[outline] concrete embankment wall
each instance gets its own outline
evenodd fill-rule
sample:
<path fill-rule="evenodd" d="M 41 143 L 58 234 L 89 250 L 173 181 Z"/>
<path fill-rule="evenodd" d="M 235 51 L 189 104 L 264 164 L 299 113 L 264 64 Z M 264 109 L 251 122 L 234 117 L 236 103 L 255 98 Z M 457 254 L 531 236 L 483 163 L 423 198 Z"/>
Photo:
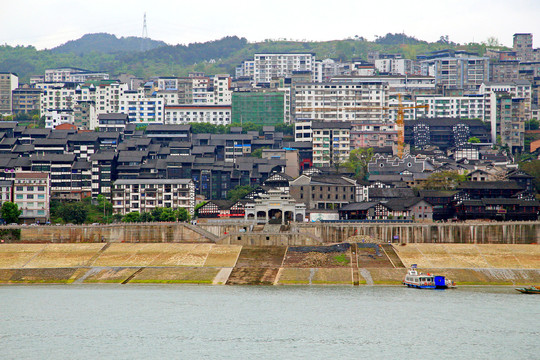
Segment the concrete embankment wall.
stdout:
<path fill-rule="evenodd" d="M 68 243 L 91 242 L 159 242 L 163 243 L 178 242 L 207 242 L 211 241 L 208 237 L 193 230 L 191 226 L 180 223 L 161 223 L 157 224 L 125 224 L 103 225 L 59 226 L 40 226 L 20 227 L 20 242 L 35 242 Z"/>
<path fill-rule="evenodd" d="M 399 224 L 357 223 L 330 223 L 300 224 L 296 225 L 299 231 L 311 234 L 328 242 L 346 241 L 351 237 L 358 237 L 364 235 L 372 239 L 377 239 L 381 242 L 414 243 L 453 243 L 476 244 L 491 244 L 495 243 L 506 244 L 525 244 L 538 243 L 540 238 L 540 222 L 492 222 L 480 223 L 474 222 L 472 223 L 421 223 Z"/>
<path fill-rule="evenodd" d="M 271 233 L 250 231 L 251 225 L 240 222 L 236 224 L 200 224 L 196 226 L 180 223 L 126 224 L 120 224 L 96 226 L 87 225 L 81 226 L 36 226 L 12 228 L 2 227 L 0 238 L 6 242 L 41 243 L 118 242 L 161 242 L 165 243 L 178 242 L 202 242 L 241 245 L 274 246 L 309 245 L 319 245 L 324 243 L 355 242 L 406 243 L 506 244 L 537 244 L 540 237 L 540 222 L 474 223 L 425 223 L 403 224 L 353 223 L 313 223 L 307 224 L 299 223 L 291 225 L 287 232 Z"/>
<path fill-rule="evenodd" d="M 445 275 L 460 284 L 499 285 L 527 285 L 540 283 L 540 245 L 414 244 L 401 245 L 347 244 L 332 247 L 322 246 L 301 247 L 281 246 L 248 246 L 209 244 L 149 243 L 142 244 L 128 243 L 86 243 L 82 244 L 0 244 L 0 283 L 123 283 L 234 284 L 266 284 L 270 285 L 309 284 L 359 285 L 400 284 L 409 265 L 415 262 L 422 271 Z"/>

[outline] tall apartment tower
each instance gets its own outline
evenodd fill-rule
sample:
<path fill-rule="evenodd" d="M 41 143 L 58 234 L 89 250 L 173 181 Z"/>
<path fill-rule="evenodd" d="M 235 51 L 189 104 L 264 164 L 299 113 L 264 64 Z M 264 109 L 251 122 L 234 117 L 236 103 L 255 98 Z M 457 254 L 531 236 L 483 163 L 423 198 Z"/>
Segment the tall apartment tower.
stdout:
<path fill-rule="evenodd" d="M 523 61 L 531 61 L 533 58 L 533 35 L 530 33 L 517 33 L 513 35 L 513 50 L 516 51 L 518 57 Z"/>
<path fill-rule="evenodd" d="M 6 72 L 0 72 L 0 114 L 11 115 L 12 113 L 12 91 L 18 88 L 18 75 L 14 73 Z"/>
<path fill-rule="evenodd" d="M 293 71 L 307 71 L 312 72 L 315 61 L 315 55 L 311 53 L 284 53 L 280 54 L 268 53 L 262 54 L 254 54 L 254 82 L 258 84 L 261 83 L 269 83 L 273 78 L 286 77 L 290 77 Z"/>

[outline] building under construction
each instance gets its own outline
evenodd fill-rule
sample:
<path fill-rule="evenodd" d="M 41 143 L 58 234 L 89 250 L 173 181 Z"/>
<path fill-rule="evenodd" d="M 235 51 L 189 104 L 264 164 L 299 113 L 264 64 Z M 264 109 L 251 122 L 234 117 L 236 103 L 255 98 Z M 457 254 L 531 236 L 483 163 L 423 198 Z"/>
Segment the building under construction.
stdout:
<path fill-rule="evenodd" d="M 285 93 L 276 91 L 268 92 L 250 91 L 248 92 L 234 92 L 232 95 L 231 115 L 233 124 L 241 124 L 252 123 L 264 125 L 274 125 L 284 123 L 285 111 Z"/>

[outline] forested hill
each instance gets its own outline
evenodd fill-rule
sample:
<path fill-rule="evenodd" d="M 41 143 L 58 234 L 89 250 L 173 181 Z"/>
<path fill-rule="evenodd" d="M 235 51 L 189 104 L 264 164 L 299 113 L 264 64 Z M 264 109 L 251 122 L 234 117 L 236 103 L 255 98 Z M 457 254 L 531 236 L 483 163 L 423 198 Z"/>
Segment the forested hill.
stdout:
<path fill-rule="evenodd" d="M 107 53 L 130 52 L 144 50 L 149 50 L 163 46 L 167 46 L 166 42 L 149 39 L 145 39 L 138 37 L 124 37 L 118 38 L 114 35 L 105 33 L 98 33 L 94 34 L 87 34 L 79 39 L 70 41 L 50 50 L 54 53 L 72 53 L 80 55 L 88 54 L 93 51 Z"/>
<path fill-rule="evenodd" d="M 315 53 L 318 59 L 330 58 L 345 60 L 356 58 L 366 59 L 369 51 L 377 51 L 384 53 L 401 53 L 405 58 L 415 59 L 417 54 L 448 48 L 460 49 L 483 54 L 485 50 L 486 44 L 472 44 L 462 45 L 453 43 L 443 38 L 438 42 L 430 43 L 400 34 L 388 34 L 371 42 L 357 36 L 349 39 L 319 42 L 309 41 L 294 41 L 281 39 L 252 43 L 243 38 L 232 36 L 213 41 L 183 45 L 165 45 L 156 47 L 146 51 L 140 51 L 140 38 L 117 38 L 113 35 L 101 34 L 104 41 L 100 44 L 95 35 L 86 36 L 74 42 L 69 42 L 54 49 L 40 51 L 31 46 L 0 46 L 0 71 L 10 71 L 18 74 L 21 82 L 27 82 L 31 75 L 44 74 L 45 69 L 60 67 L 76 67 L 96 71 L 105 71 L 113 76 L 124 73 L 147 78 L 151 76 L 184 76 L 193 71 L 202 71 L 208 74 L 228 73 L 233 75 L 235 67 L 245 60 L 252 58 L 254 53 L 271 52 L 306 52 Z M 119 52 L 109 52 L 115 41 L 112 37 L 126 44 L 118 47 Z M 80 41 L 86 38 L 84 48 Z M 152 43 L 157 46 L 158 41 Z"/>

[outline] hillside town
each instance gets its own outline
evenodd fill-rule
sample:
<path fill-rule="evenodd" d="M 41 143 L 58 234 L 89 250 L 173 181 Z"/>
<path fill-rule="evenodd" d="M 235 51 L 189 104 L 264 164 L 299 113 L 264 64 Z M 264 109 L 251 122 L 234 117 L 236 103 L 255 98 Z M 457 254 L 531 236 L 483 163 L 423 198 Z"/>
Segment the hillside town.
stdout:
<path fill-rule="evenodd" d="M 184 77 L 157 77 L 148 79 L 69 67 L 49 69 L 20 84 L 17 73 L 0 72 L 0 158 L 0 203 L 15 203 L 20 211 L 19 221 L 26 224 L 48 224 L 52 222 L 70 222 L 53 212 L 52 206 L 89 200 L 103 205 L 104 221 L 141 221 L 142 215 L 163 208 L 177 211 L 182 208 L 200 221 L 242 219 L 264 224 L 317 221 L 394 221 L 537 220 L 540 209 L 534 175 L 519 167 L 519 161 L 538 158 L 539 138 L 540 49 L 533 48 L 532 33 L 513 34 L 513 48 L 509 51 L 488 49 L 483 55 L 450 49 L 417 55 L 413 61 L 398 54 L 370 53 L 367 58 L 348 61 L 318 58 L 312 53 L 259 53 L 239 63 L 234 74 L 192 73 Z M 38 114 L 30 124 L 12 120 L 19 114 Z"/>

